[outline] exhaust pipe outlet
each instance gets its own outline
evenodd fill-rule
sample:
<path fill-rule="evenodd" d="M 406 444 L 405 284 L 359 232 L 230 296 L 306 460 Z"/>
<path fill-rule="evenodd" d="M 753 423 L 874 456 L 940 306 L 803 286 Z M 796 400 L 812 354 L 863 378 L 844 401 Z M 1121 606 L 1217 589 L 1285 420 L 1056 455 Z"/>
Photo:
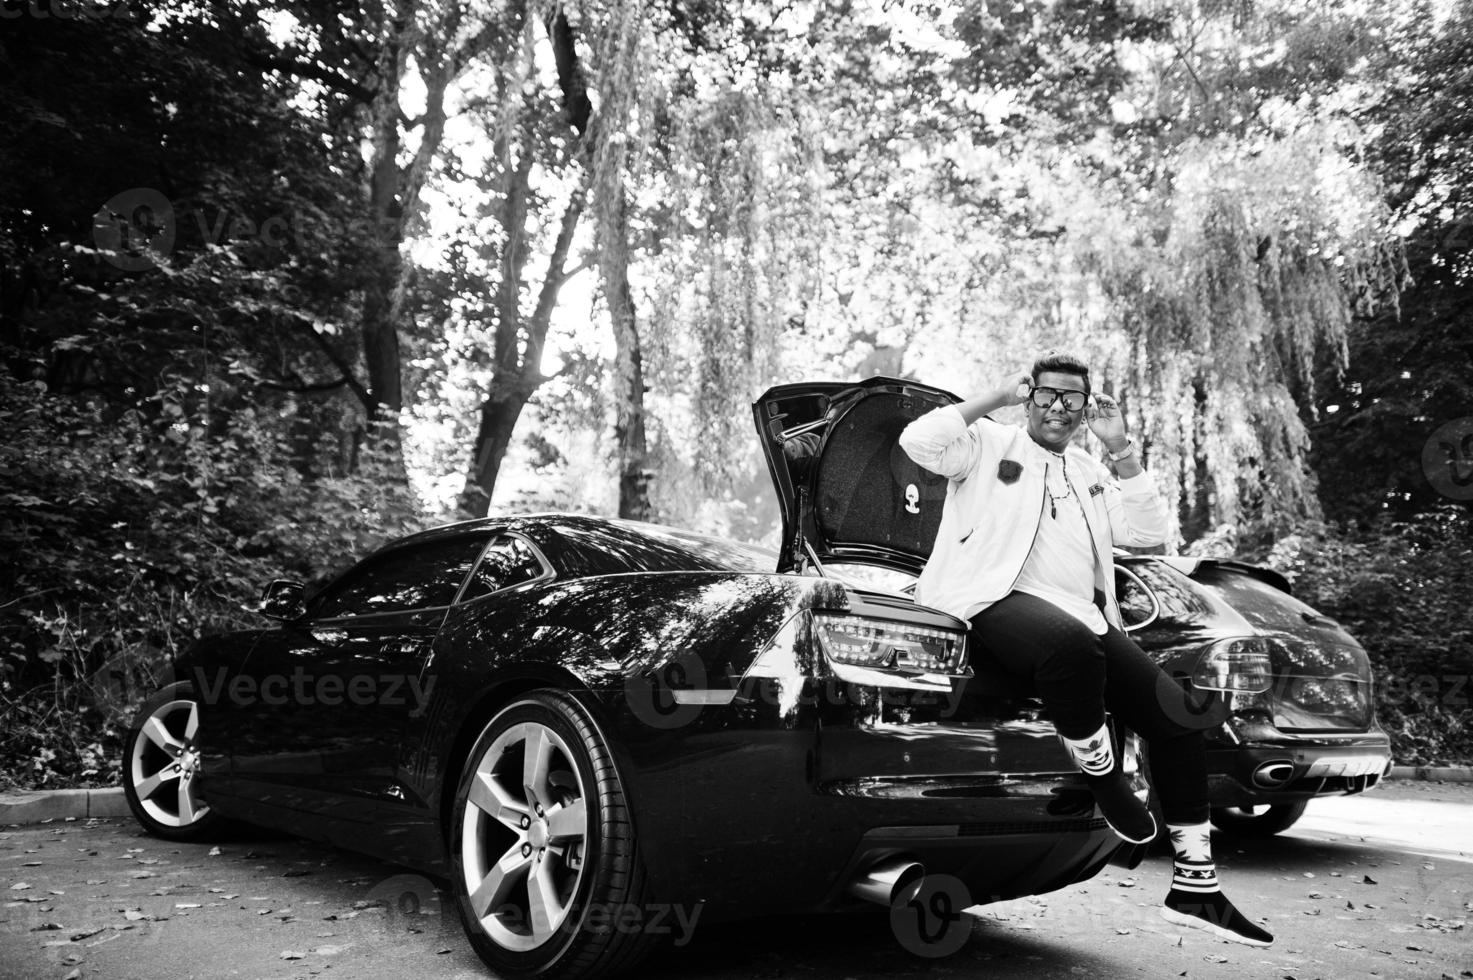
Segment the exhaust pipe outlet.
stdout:
<path fill-rule="evenodd" d="M 1294 766 L 1291 761 L 1272 761 L 1259 765 L 1252 774 L 1251 780 L 1258 787 L 1268 789 L 1275 789 L 1284 786 L 1293 778 Z"/>
<path fill-rule="evenodd" d="M 894 858 L 879 862 L 863 872 L 849 884 L 848 891 L 853 896 L 888 907 L 907 903 L 915 898 L 919 892 L 925 876 L 924 867 L 918 862 L 901 858 Z"/>

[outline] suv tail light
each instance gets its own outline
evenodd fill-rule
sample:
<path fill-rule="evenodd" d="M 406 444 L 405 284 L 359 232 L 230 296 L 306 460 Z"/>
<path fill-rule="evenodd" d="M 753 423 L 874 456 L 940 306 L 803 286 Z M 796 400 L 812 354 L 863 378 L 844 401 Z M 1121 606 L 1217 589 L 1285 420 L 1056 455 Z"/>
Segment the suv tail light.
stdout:
<path fill-rule="evenodd" d="M 823 652 L 832 663 L 907 673 L 950 674 L 957 673 L 965 659 L 965 634 L 961 632 L 847 615 L 815 613 L 813 617 L 814 633 Z"/>
<path fill-rule="evenodd" d="M 1259 636 L 1218 640 L 1206 647 L 1201 653 L 1191 679 L 1194 688 L 1232 693 L 1261 693 L 1270 689 L 1272 676 L 1268 642 Z"/>

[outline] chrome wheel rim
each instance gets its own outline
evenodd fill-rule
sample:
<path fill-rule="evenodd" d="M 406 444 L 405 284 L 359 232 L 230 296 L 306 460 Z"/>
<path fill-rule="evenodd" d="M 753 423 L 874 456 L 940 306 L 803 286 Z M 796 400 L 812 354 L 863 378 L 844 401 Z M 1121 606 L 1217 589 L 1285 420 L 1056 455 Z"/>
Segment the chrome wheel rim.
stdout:
<path fill-rule="evenodd" d="M 584 872 L 589 811 L 585 788 L 570 747 L 553 729 L 535 722 L 520 722 L 505 730 L 476 760 L 463 813 L 460 852 L 464 883 L 473 915 L 491 941 L 508 950 L 531 951 L 551 939 L 568 918 Z"/>
<path fill-rule="evenodd" d="M 198 777 L 201 766 L 200 754 L 196 739 L 198 730 L 198 705 L 195 701 L 181 699 L 168 702 L 155 709 L 145 721 L 133 743 L 129 761 L 130 783 L 144 811 L 159 824 L 174 828 L 186 828 L 196 823 L 209 813 L 209 808 L 199 795 Z"/>

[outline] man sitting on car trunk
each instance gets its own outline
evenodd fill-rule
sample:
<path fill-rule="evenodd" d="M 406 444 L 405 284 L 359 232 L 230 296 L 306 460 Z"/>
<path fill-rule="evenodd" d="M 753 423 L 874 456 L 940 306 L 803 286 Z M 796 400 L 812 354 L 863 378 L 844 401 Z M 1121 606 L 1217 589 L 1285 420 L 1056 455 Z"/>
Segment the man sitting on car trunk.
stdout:
<path fill-rule="evenodd" d="M 1169 527 L 1166 504 L 1142 468 L 1116 400 L 1104 394 L 1091 395 L 1088 367 L 1073 354 L 1050 350 L 1035 361 L 1031 371 L 980 397 L 930 412 L 908 425 L 899 439 L 903 450 L 920 466 L 949 479 L 947 495 L 932 554 L 916 586 L 916 600 L 970 621 L 973 647 L 1008 671 L 1031 681 L 1111 828 L 1128 843 L 1145 843 L 1158 833 L 1153 815 L 1131 792 L 1104 725 L 1106 709 L 1149 742 L 1150 777 L 1160 797 L 1175 853 L 1175 872 L 1161 912 L 1167 920 L 1249 945 L 1268 946 L 1274 938 L 1237 910 L 1219 888 L 1210 849 L 1205 744 L 1201 733 L 1174 720 L 1163 701 L 1186 695 L 1123 631 L 1114 594 L 1113 546 L 1153 546 L 1164 542 Z M 1120 480 L 1086 452 L 1069 444 L 1083 420 L 1105 447 Z M 1018 402 L 1026 405 L 1027 427 L 1004 426 L 986 416 Z"/>

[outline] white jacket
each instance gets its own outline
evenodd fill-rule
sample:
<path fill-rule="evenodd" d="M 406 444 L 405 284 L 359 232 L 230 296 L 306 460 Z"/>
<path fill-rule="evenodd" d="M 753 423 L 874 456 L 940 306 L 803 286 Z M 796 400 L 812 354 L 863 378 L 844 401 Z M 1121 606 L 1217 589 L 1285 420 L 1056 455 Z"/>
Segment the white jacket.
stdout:
<path fill-rule="evenodd" d="M 1032 548 L 1048 497 L 1045 482 L 1047 466 L 1056 465 L 1055 457 L 1032 440 L 1025 428 L 1005 425 L 984 417 L 967 427 L 959 408 L 945 405 L 909 423 L 900 436 L 899 445 L 917 465 L 948 478 L 947 496 L 932 553 L 917 583 L 916 599 L 924 604 L 967 620 L 1011 591 Z M 1116 545 L 1143 547 L 1163 544 L 1170 530 L 1166 503 L 1146 473 L 1115 482 L 1106 467 L 1072 444 L 1065 449 L 1068 479 L 1084 510 L 1095 550 L 1095 588 L 1106 597 L 1103 613 L 1110 624 L 1122 627 L 1115 595 L 1112 548 Z"/>

